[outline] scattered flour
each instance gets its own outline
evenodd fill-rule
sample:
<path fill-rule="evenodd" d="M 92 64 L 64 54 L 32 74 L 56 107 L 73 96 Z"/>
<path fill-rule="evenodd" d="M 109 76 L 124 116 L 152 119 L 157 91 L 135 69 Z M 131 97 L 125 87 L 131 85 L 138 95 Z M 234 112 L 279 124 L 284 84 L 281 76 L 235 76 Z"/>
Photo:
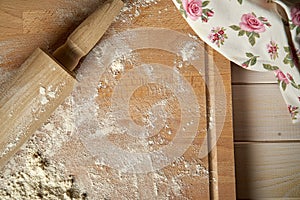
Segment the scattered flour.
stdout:
<path fill-rule="evenodd" d="M 62 199 L 69 200 L 73 199 L 76 200 L 87 199 L 87 194 L 81 191 L 76 184 L 73 176 L 66 176 L 64 172 L 64 166 L 59 163 L 55 163 L 42 154 L 31 140 L 18 154 L 15 159 L 11 160 L 5 168 L 0 176 L 0 196 L 2 200 L 14 200 L 27 199 L 33 200 L 38 199 L 55 200 Z"/>
<path fill-rule="evenodd" d="M 97 197 L 101 199 L 139 199 L 139 195 L 147 193 L 145 190 L 159 198 L 165 199 L 178 197 L 184 199 L 188 196 L 182 192 L 190 186 L 188 180 L 193 181 L 200 185 L 204 181 L 209 180 L 209 173 L 201 159 L 188 159 L 183 156 L 166 168 L 154 171 L 147 174 L 149 177 L 117 171 L 113 164 L 127 167 L 125 171 L 132 168 L 130 157 L 124 154 L 120 154 L 121 150 L 125 150 L 132 153 L 142 151 L 148 152 L 153 151 L 162 146 L 170 144 L 170 138 L 175 136 L 170 128 L 175 124 L 166 125 L 163 132 L 155 135 L 148 139 L 138 141 L 133 137 L 131 137 L 127 129 L 128 121 L 116 121 L 119 119 L 124 119 L 125 112 L 112 112 L 120 110 L 110 110 L 112 94 L 111 93 L 120 82 L 122 78 L 126 77 L 128 69 L 133 69 L 130 63 L 138 67 L 138 56 L 131 54 L 131 50 L 126 43 L 126 40 L 122 39 L 112 41 L 103 39 L 101 42 L 86 59 L 78 71 L 78 80 L 81 81 L 75 93 L 75 99 L 81 97 L 75 101 L 76 132 L 81 139 L 81 143 L 82 147 L 69 147 L 70 149 L 75 148 L 75 150 L 67 150 L 72 157 L 68 158 L 69 162 L 65 167 L 70 171 L 76 171 L 82 186 L 86 189 L 93 200 Z M 139 118 L 143 124 L 151 130 L 156 127 L 156 123 L 165 124 L 167 119 L 175 108 L 168 106 L 170 99 L 166 98 L 161 98 L 157 101 L 153 102 L 147 102 L 150 106 L 146 109 L 135 107 L 136 111 L 142 113 Z M 190 43 L 181 50 L 177 54 L 186 58 L 186 62 L 195 59 L 195 55 L 186 53 L 188 48 L 198 43 Z M 139 78 L 135 76 L 129 76 L 129 82 L 124 82 L 130 87 L 144 83 L 143 81 L 134 82 Z M 126 107 L 127 103 L 134 107 L 134 100 L 131 105 L 128 100 L 119 96 L 121 99 L 117 106 Z M 125 87 L 117 95 L 129 94 L 134 97 L 134 92 L 132 93 Z M 198 153 L 196 149 L 189 151 L 190 158 L 197 158 Z M 194 121 L 187 121 L 185 129 L 193 125 Z M 137 104 L 147 98 L 136 99 Z M 135 92 L 145 92 L 145 90 L 134 89 Z M 115 52 L 107 57 L 105 52 Z M 152 73 L 142 71 L 151 77 Z M 155 160 L 154 162 L 166 162 L 163 160 Z M 147 187 L 141 184 L 147 182 Z M 165 96 L 170 93 L 162 92 Z M 117 48 L 111 44 L 118 44 Z M 84 153 L 77 153 L 83 150 L 84 148 Z M 114 150 L 114 146 L 120 147 Z M 150 96 L 151 92 L 145 93 Z M 162 119 L 156 118 L 161 115 Z M 135 37 L 134 34 L 129 37 Z"/>
<path fill-rule="evenodd" d="M 208 129 L 210 129 L 210 130 L 214 128 L 215 128 L 215 116 L 214 109 L 211 108 L 209 113 L 208 114 L 208 121 L 209 119 Z"/>
<path fill-rule="evenodd" d="M 57 87 L 54 91 L 53 89 L 51 85 L 46 88 L 42 86 L 40 86 L 39 91 L 39 92 L 41 96 L 40 102 L 42 105 L 46 105 L 49 101 L 49 97 L 50 99 L 54 99 L 56 97 Z"/>
<path fill-rule="evenodd" d="M 196 49 L 199 44 L 196 42 L 189 42 L 187 43 L 186 43 L 184 47 L 181 50 L 179 54 L 182 58 L 182 61 L 185 62 L 194 60 L 198 58 L 198 55 L 195 54 Z"/>
<path fill-rule="evenodd" d="M 84 124 L 85 118 L 98 120 L 105 115 L 107 97 L 98 96 L 99 89 L 102 95 L 113 88 L 118 82 L 117 77 L 128 70 L 125 65 L 134 63 L 135 57 L 128 52 L 132 51 L 124 45 L 110 60 L 111 64 L 107 74 L 103 77 L 97 77 L 95 71 L 100 69 L 91 67 L 80 69 L 77 77 L 79 81 L 89 76 L 92 85 L 88 85 L 87 88 L 78 86 L 77 90 L 86 92 L 90 98 L 80 98 L 76 92 L 70 97 L 56 110 L 48 121 L 39 129 L 22 149 L 10 161 L 0 173 L 0 199 L 26 199 L 54 199 L 96 199 L 136 199 L 140 198 L 139 194 L 144 190 L 149 191 L 162 199 L 178 198 L 185 199 L 182 188 L 190 186 L 184 180 L 195 178 L 200 182 L 204 179 L 208 179 L 209 173 L 200 159 L 187 159 L 182 156 L 174 161 L 171 165 L 164 169 L 152 172 L 144 176 L 119 172 L 107 166 L 103 160 L 96 160 L 80 142 L 76 143 L 79 134 L 86 130 L 102 130 L 94 133 L 105 136 L 114 131 L 122 133 L 123 129 L 116 129 L 113 123 L 115 119 L 108 113 L 101 123 L 95 123 L 95 127 L 77 127 L 78 123 Z M 134 148 L 148 150 L 154 149 L 153 146 L 166 145 L 169 141 L 167 137 L 173 137 L 173 130 L 166 124 L 165 132 L 142 142 L 144 144 L 135 144 L 131 146 L 126 142 L 132 142 L 132 138 L 125 138 L 122 134 L 117 138 L 112 137 L 116 143 L 128 145 L 121 148 Z M 142 8 L 156 4 L 161 0 L 125 0 L 125 5 L 121 13 L 116 20 L 125 23 L 129 23 L 142 14 Z M 195 43 L 188 43 L 178 54 L 185 63 L 196 58 L 193 51 Z M 41 103 L 46 105 L 50 99 L 54 98 L 56 94 L 53 88 L 40 87 Z M 86 64 L 103 63 L 103 49 L 110 45 L 103 42 L 99 44 L 104 46 L 95 48 L 93 62 Z M 150 109 L 146 118 L 142 118 L 151 129 L 158 120 Z M 167 100 L 162 100 L 156 104 L 158 108 L 163 108 L 161 114 L 166 115 L 164 119 L 168 117 Z M 149 177 L 153 180 L 148 188 L 140 186 L 149 181 Z M 90 110 L 90 115 L 82 117 L 82 110 Z M 100 110 L 96 102 L 105 104 Z M 12 76 L 8 74 L 3 77 L 8 80 Z M 193 150 L 193 155 L 197 157 L 197 151 Z M 94 90 L 90 91 L 86 90 L 92 86 Z M 71 17 L 74 13 L 70 13 L 67 18 Z M 55 157 L 59 154 L 60 158 Z M 0 87 L 2 83 L 0 78 Z M 117 43 L 121 41 L 113 41 Z"/>
<path fill-rule="evenodd" d="M 74 176 L 66 174 L 64 164 L 61 162 L 56 162 L 52 157 L 59 152 L 62 145 L 70 139 L 74 126 L 74 122 L 71 108 L 72 106 L 72 99 L 70 96 L 53 114 L 43 127 L 36 132 L 26 144 L 7 164 L 1 171 L 0 180 L 0 199 L 7 200 L 15 199 L 16 200 L 25 199 L 23 200 L 47 199 L 51 200 L 68 199 L 80 200 L 87 199 L 87 194 L 78 187 Z M 51 89 L 47 90 L 46 88 L 40 87 L 40 93 L 46 95 Z M 47 96 L 52 96 L 51 92 Z"/>
<path fill-rule="evenodd" d="M 124 72 L 125 65 L 124 64 L 124 60 L 120 59 L 117 59 L 116 61 L 115 59 L 111 65 L 110 69 L 114 76 L 116 76 L 121 73 Z"/>
<path fill-rule="evenodd" d="M 136 18 L 141 15 L 141 8 L 145 8 L 156 4 L 162 0 L 125 0 L 123 1 L 125 4 L 122 10 L 121 9 L 121 14 L 115 19 L 119 21 L 120 21 L 124 23 L 130 23 Z"/>

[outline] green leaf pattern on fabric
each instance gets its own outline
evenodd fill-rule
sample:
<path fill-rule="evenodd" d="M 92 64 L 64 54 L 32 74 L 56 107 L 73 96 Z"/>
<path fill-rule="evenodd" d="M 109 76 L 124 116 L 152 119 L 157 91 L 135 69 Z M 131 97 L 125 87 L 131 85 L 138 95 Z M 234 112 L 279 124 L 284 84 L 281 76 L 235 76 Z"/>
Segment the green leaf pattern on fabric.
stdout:
<path fill-rule="evenodd" d="M 286 46 L 285 48 L 284 46 L 284 50 L 286 54 L 286 56 L 284 58 L 283 63 L 287 65 L 291 65 L 290 66 L 292 69 L 295 65 L 293 61 L 292 55 L 290 47 Z"/>
<path fill-rule="evenodd" d="M 250 70 L 265 71 L 263 70 L 271 71 L 274 73 L 280 87 L 284 94 L 288 94 L 300 101 L 300 84 L 299 79 L 294 73 L 296 68 L 293 56 L 297 54 L 300 59 L 300 49 L 295 49 L 296 52 L 292 52 L 288 44 L 281 40 L 281 38 L 275 37 L 277 34 L 278 21 L 275 21 L 274 15 L 254 9 L 245 9 L 250 3 L 246 1 L 240 0 L 235 1 L 229 0 L 235 8 L 241 8 L 243 14 L 233 15 L 228 16 L 231 21 L 225 19 L 227 15 L 223 13 L 214 13 L 219 2 L 210 0 L 172 0 L 177 2 L 181 13 L 187 20 L 195 25 L 190 24 L 193 28 L 197 27 L 199 30 L 199 36 L 206 42 L 213 47 L 230 51 L 230 48 L 233 48 L 234 55 L 223 53 L 228 57 L 238 64 L 245 68 L 250 68 Z M 293 37 L 300 33 L 300 6 L 291 11 L 288 16 L 289 20 L 284 21 L 284 25 L 289 26 Z M 287 105 L 292 104 L 289 108 L 292 118 L 299 122 L 300 120 L 300 114 L 299 110 L 300 104 L 296 104 L 293 99 L 292 103 L 287 101 Z M 274 0 L 265 0 L 262 4 L 267 3 L 274 4 Z M 222 22 L 223 16 L 226 23 Z M 239 46 L 242 47 L 238 53 Z M 197 26 L 198 23 L 202 26 Z M 195 28 L 197 34 L 198 32 Z M 294 78 L 291 74 L 295 76 Z"/>
<path fill-rule="evenodd" d="M 179 9 L 180 13 L 186 18 L 189 18 L 194 21 L 201 19 L 203 23 L 204 22 L 208 22 L 209 19 L 214 16 L 214 11 L 210 8 L 205 8 L 209 5 L 210 1 L 204 1 L 200 0 L 196 1 L 186 0 L 176 0 L 176 1 L 179 5 L 180 8 Z"/>
<path fill-rule="evenodd" d="M 272 71 L 279 70 L 279 67 L 277 66 L 273 66 L 269 64 L 263 64 L 264 69 L 269 70 L 267 71 Z"/>
<path fill-rule="evenodd" d="M 242 67 L 247 68 L 250 66 L 252 66 L 256 64 L 257 60 L 257 58 L 260 56 L 256 56 L 249 52 L 246 52 L 246 57 L 249 58 L 249 59 L 242 63 Z"/>

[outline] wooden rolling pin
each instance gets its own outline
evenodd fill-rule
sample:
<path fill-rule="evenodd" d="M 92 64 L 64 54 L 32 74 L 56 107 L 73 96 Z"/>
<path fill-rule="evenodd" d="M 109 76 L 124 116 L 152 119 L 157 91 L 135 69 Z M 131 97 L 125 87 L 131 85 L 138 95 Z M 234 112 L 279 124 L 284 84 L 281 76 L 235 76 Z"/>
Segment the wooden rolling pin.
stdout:
<path fill-rule="evenodd" d="M 52 56 L 48 55 L 40 49 L 36 49 L 34 53 L 25 61 L 21 67 L 25 69 L 23 73 L 17 77 L 4 95 L 0 100 L 0 170 L 10 158 L 49 117 L 54 110 L 63 102 L 66 97 L 70 95 L 76 81 L 72 74 L 72 70 L 76 67 L 80 59 L 90 51 L 103 35 L 123 6 L 122 0 L 109 0 L 105 2 L 76 29 L 68 38 L 65 44 L 56 50 Z"/>

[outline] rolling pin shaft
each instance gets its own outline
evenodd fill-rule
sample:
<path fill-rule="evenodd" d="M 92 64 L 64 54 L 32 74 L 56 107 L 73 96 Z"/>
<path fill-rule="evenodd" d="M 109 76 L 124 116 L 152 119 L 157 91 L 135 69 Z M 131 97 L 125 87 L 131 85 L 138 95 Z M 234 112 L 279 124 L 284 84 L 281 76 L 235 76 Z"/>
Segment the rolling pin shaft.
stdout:
<path fill-rule="evenodd" d="M 24 72 L 16 78 L 4 95 L 0 100 L 0 168 L 2 168 L 5 164 L 30 137 L 50 116 L 53 111 L 63 102 L 65 98 L 69 96 L 72 91 L 76 81 L 71 72 L 77 65 L 80 59 L 90 51 L 103 35 L 123 6 L 122 0 L 108 0 L 83 22 L 68 38 L 66 43 L 55 51 L 53 57 L 38 49 L 26 60 L 21 67 L 24 67 Z"/>

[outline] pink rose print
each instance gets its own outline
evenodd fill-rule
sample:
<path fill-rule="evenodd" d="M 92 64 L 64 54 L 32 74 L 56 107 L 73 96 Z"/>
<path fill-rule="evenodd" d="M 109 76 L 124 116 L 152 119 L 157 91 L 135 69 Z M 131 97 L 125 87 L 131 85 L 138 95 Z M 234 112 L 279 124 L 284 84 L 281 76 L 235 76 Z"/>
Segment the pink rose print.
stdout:
<path fill-rule="evenodd" d="M 292 76 L 292 74 L 291 76 L 288 72 L 287 75 L 287 76 L 290 81 L 294 81 L 294 78 Z"/>
<path fill-rule="evenodd" d="M 242 63 L 242 65 L 241 66 L 246 69 L 247 67 L 248 69 L 248 65 L 246 63 Z"/>
<path fill-rule="evenodd" d="M 277 77 L 278 83 L 282 89 L 284 91 L 285 91 L 288 84 L 290 84 L 294 87 L 297 88 L 299 87 L 300 89 L 300 85 L 298 86 L 295 82 L 293 78 L 290 74 L 285 75 L 279 68 L 278 66 L 273 66 L 269 64 L 263 64 L 263 66 L 266 70 L 274 72 L 276 77 Z"/>
<path fill-rule="evenodd" d="M 231 28 L 236 31 L 238 31 L 238 36 L 241 36 L 246 35 L 248 38 L 249 43 L 250 43 L 253 47 L 256 42 L 256 38 L 260 38 L 260 35 L 258 34 L 265 32 L 266 30 L 266 26 L 268 27 L 272 26 L 271 25 L 265 17 L 255 17 L 257 16 L 253 13 L 246 13 L 248 14 L 243 14 L 241 18 L 241 21 L 237 27 L 237 25 L 233 25 L 229 26 Z"/>
<path fill-rule="evenodd" d="M 213 17 L 214 15 L 214 11 L 211 9 L 205 8 L 209 3 L 209 1 L 195 0 L 177 0 L 177 1 L 180 5 L 180 11 L 185 17 L 195 21 L 199 19 L 199 17 L 202 21 L 203 22 L 208 22 L 209 18 Z"/>
<path fill-rule="evenodd" d="M 191 20 L 196 20 L 200 17 L 202 16 L 202 0 L 182 0 L 182 3 L 183 7 L 187 14 L 189 18 L 193 19 Z"/>
<path fill-rule="evenodd" d="M 274 41 L 270 41 L 269 45 L 268 43 L 267 45 L 267 49 L 270 56 L 272 60 L 276 60 L 274 59 L 278 58 L 278 51 L 279 47 L 278 46 Z"/>
<path fill-rule="evenodd" d="M 290 29 L 292 30 L 296 28 L 296 35 L 300 34 L 300 4 L 297 4 L 295 7 L 291 8 L 291 20 L 289 20 L 290 25 Z"/>
<path fill-rule="evenodd" d="M 213 17 L 214 15 L 214 11 L 212 10 L 208 10 L 207 13 L 208 18 L 209 17 Z"/>
<path fill-rule="evenodd" d="M 227 39 L 227 35 L 225 34 L 225 30 L 227 30 L 223 27 L 216 27 L 211 29 L 211 33 L 208 36 L 208 37 L 212 43 L 214 43 L 219 47 L 224 44 L 225 39 Z"/>
<path fill-rule="evenodd" d="M 251 13 L 247 13 L 249 14 L 243 14 L 241 18 L 241 21 L 243 21 L 239 23 L 240 28 L 245 31 L 259 33 L 265 32 L 265 25 Z"/>
<path fill-rule="evenodd" d="M 208 22 L 208 18 L 202 18 L 202 22 Z"/>
<path fill-rule="evenodd" d="M 288 109 L 291 116 L 293 120 L 296 120 L 298 118 L 296 117 L 299 112 L 298 109 L 300 109 L 296 106 L 288 105 Z"/>
<path fill-rule="evenodd" d="M 263 64 L 264 69 L 269 70 L 267 71 L 272 71 L 274 72 L 276 77 L 277 77 L 278 82 L 284 91 L 285 91 L 288 84 L 289 84 L 293 87 L 297 89 L 300 89 L 300 84 L 296 83 L 296 82 L 291 74 L 287 73 L 286 75 L 282 72 L 278 66 L 273 66 L 269 64 Z"/>
<path fill-rule="evenodd" d="M 299 26 L 300 24 L 300 6 L 296 6 L 298 7 L 293 7 L 291 10 L 291 15 L 292 19 L 291 19 L 293 24 L 297 26 Z"/>
<path fill-rule="evenodd" d="M 294 88 L 299 89 L 300 89 L 300 84 L 297 84 L 292 75 L 288 73 L 287 72 L 287 77 L 290 82 L 290 83 Z"/>
<path fill-rule="evenodd" d="M 278 81 L 282 81 L 286 83 L 287 85 L 289 82 L 289 80 L 288 79 L 282 71 L 278 69 L 279 70 L 275 70 L 276 78 L 277 76 Z"/>
<path fill-rule="evenodd" d="M 274 71 L 276 76 L 278 80 L 279 85 L 280 85 L 284 92 L 286 90 L 287 86 L 290 82 L 286 75 L 279 69 L 278 69 Z"/>

